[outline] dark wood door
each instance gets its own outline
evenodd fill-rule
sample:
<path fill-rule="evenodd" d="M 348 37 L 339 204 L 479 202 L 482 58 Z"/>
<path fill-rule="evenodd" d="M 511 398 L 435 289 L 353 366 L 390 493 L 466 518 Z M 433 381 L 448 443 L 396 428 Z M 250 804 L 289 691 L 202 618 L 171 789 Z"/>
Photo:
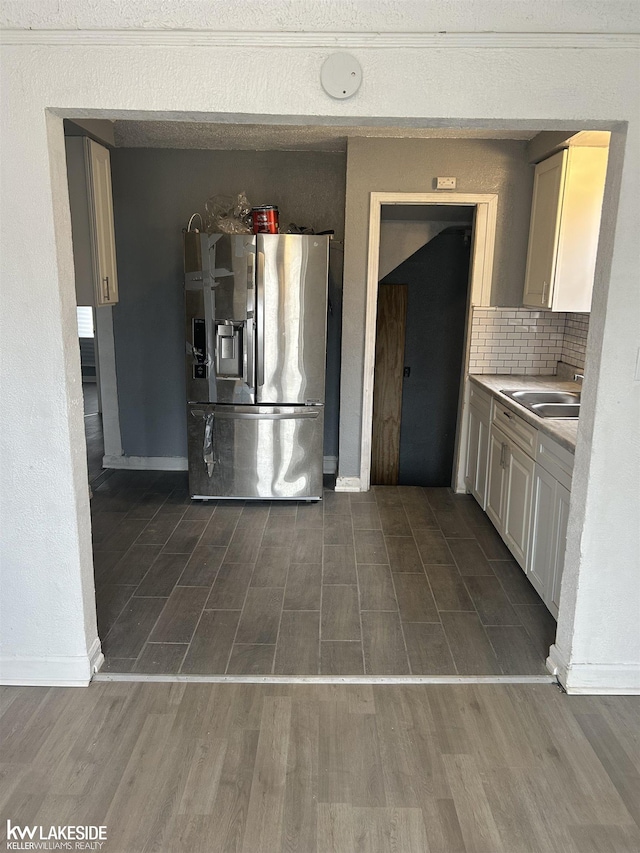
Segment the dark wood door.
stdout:
<path fill-rule="evenodd" d="M 393 485 L 398 484 L 399 464 L 406 318 L 408 289 L 404 284 L 380 285 L 378 295 L 374 384 L 371 477 L 372 484 Z"/>

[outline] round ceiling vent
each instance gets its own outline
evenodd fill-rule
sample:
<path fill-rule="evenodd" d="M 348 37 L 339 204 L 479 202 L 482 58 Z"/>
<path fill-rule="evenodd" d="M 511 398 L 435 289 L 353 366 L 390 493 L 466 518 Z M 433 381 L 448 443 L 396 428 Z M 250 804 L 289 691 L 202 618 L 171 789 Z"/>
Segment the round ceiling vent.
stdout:
<path fill-rule="evenodd" d="M 325 61 L 321 69 L 321 79 L 322 87 L 329 96 L 336 99 L 346 99 L 354 95 L 360 87 L 362 80 L 362 70 L 358 61 L 351 54 L 339 52 L 330 55 Z"/>

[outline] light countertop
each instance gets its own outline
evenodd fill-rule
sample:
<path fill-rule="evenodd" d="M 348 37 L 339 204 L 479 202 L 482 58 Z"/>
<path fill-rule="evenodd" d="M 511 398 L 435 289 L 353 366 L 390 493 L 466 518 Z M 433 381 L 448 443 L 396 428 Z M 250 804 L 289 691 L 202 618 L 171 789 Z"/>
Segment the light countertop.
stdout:
<path fill-rule="evenodd" d="M 575 449 L 578 425 L 578 419 L 541 418 L 506 395 L 502 391 L 526 390 L 535 391 L 545 390 L 580 391 L 582 386 L 576 382 L 564 380 L 556 376 L 544 376 L 489 374 L 469 374 L 470 380 L 493 395 L 504 405 L 538 430 L 552 438 L 565 448 L 573 453 Z"/>

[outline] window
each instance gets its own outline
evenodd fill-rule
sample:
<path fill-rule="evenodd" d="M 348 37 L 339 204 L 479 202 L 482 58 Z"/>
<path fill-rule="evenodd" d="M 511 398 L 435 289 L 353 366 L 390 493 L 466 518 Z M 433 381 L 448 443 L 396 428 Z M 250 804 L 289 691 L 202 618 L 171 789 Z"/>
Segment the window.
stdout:
<path fill-rule="evenodd" d="M 93 308 L 90 306 L 77 306 L 77 314 L 78 334 L 79 338 L 94 338 L 94 325 Z"/>

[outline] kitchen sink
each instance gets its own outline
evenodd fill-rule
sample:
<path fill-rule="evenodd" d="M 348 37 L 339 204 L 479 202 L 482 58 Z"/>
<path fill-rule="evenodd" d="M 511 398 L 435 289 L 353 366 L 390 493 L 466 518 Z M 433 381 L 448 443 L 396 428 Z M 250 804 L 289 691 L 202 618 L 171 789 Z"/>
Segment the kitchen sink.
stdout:
<path fill-rule="evenodd" d="M 574 419 L 579 417 L 581 392 L 550 390 L 533 391 L 521 390 L 511 391 L 503 390 L 502 393 L 511 398 L 540 417 L 545 418 L 553 418 Z"/>
<path fill-rule="evenodd" d="M 560 418 L 571 419 L 579 417 L 580 409 L 580 404 L 544 403 L 535 403 L 527 407 L 532 411 L 539 416 L 545 418 Z"/>
<path fill-rule="evenodd" d="M 580 404 L 580 392 L 572 392 L 551 390 L 547 391 L 533 391 L 519 390 L 514 392 L 506 391 L 501 392 L 525 406 L 533 404 L 545 403 L 554 404 Z"/>

